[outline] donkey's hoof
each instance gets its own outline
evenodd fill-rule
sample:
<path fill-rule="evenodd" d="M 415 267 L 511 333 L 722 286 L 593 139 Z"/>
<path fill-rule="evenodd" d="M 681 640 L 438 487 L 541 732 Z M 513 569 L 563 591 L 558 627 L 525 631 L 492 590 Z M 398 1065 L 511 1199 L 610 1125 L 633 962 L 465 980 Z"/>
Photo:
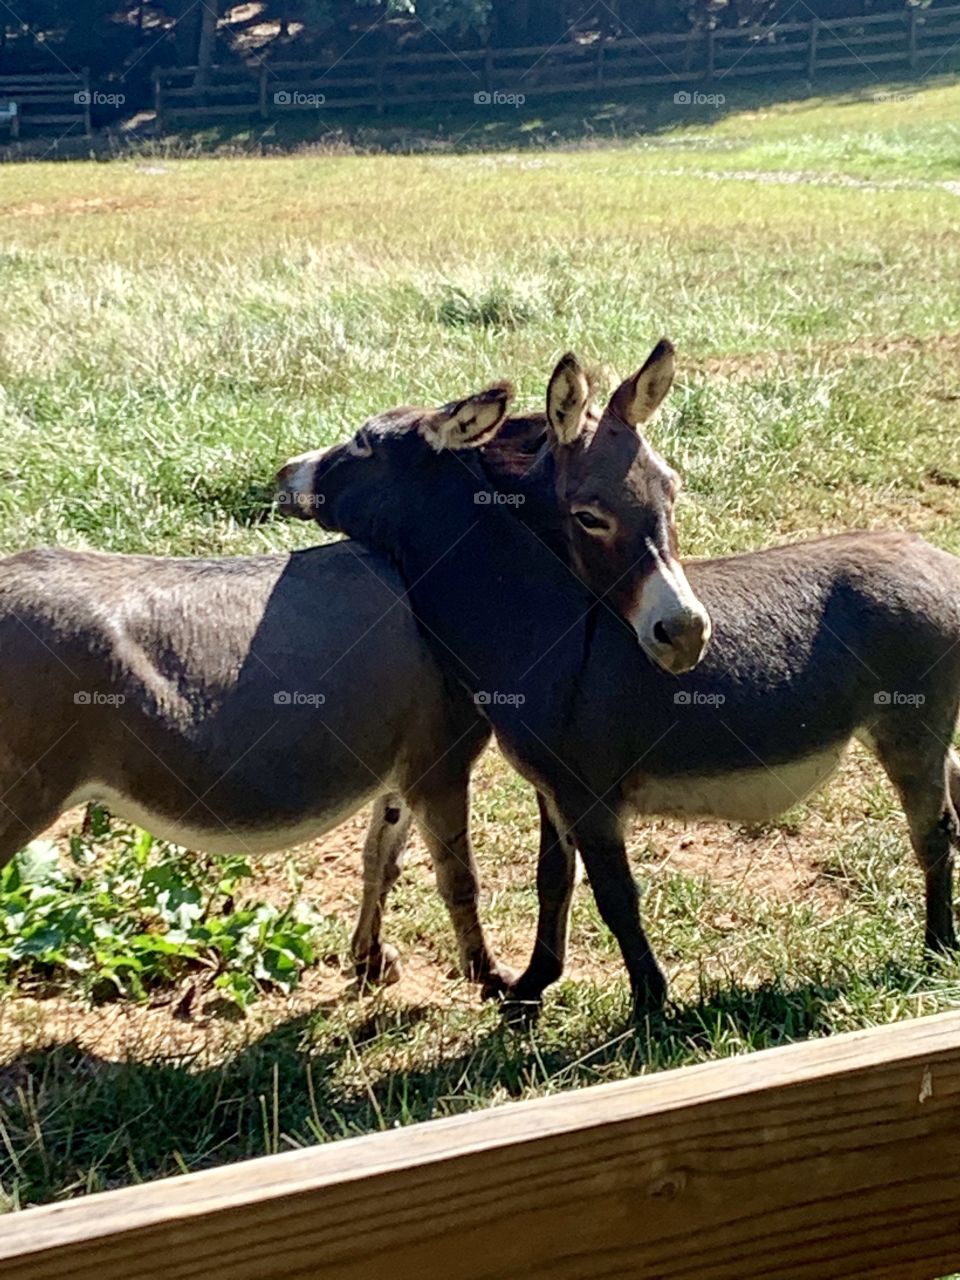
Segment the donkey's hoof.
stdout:
<path fill-rule="evenodd" d="M 501 1000 L 507 998 L 518 982 L 518 973 L 506 966 L 498 964 L 492 967 L 482 981 L 481 990 L 481 1000 Z"/>
<path fill-rule="evenodd" d="M 505 1025 L 519 1031 L 532 1027 L 538 1021 L 542 1008 L 542 998 L 538 996 L 523 998 L 514 993 L 508 993 L 503 1000 L 502 1007 L 502 1020 Z"/>
<path fill-rule="evenodd" d="M 381 946 L 356 962 L 355 969 L 356 976 L 360 985 L 391 985 L 399 981 L 402 971 L 397 949 L 390 944 L 382 944 Z"/>
<path fill-rule="evenodd" d="M 502 1011 L 503 1021 L 510 1026 L 521 1028 L 532 1025 L 538 1018 L 542 1008 L 542 990 L 532 985 L 522 974 L 502 996 Z"/>
<path fill-rule="evenodd" d="M 651 1014 L 662 1012 L 667 1005 L 668 991 L 667 981 L 663 974 L 658 971 L 653 973 L 640 985 L 634 988 L 632 993 L 633 1015 L 635 1019 L 640 1020 Z"/>
<path fill-rule="evenodd" d="M 925 938 L 925 949 L 931 957 L 938 958 L 951 957 L 958 949 L 958 940 L 952 924 L 945 929 L 935 931 L 928 929 Z"/>

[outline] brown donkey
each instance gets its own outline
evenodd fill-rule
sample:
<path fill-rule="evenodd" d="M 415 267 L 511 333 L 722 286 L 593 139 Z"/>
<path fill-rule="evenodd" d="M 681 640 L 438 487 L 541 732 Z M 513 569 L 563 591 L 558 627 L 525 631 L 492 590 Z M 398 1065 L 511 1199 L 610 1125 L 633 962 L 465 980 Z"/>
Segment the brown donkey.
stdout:
<path fill-rule="evenodd" d="M 491 732 L 470 696 L 440 670 L 408 606 L 401 577 L 385 560 L 354 543 L 283 555 L 204 560 L 36 550 L 0 559 L 0 865 L 69 806 L 88 799 L 104 800 L 116 814 L 189 847 L 211 852 L 279 849 L 320 835 L 372 800 L 376 811 L 365 851 L 364 904 L 353 945 L 361 975 L 389 980 L 397 976 L 396 952 L 379 940 L 382 905 L 414 818 L 423 832 L 456 933 L 464 972 L 491 994 L 508 988 L 513 975 L 500 967 L 486 945 L 477 911 L 478 883 L 468 832 L 469 771 Z M 662 624 L 669 639 L 652 641 L 667 664 L 687 665 L 694 650 L 677 609 L 661 592 L 661 607 L 646 629 Z"/>
<path fill-rule="evenodd" d="M 480 451 L 485 469 L 498 486 L 493 502 L 517 507 L 560 562 L 569 563 L 593 599 L 627 621 L 649 658 L 674 675 L 687 671 L 701 659 L 710 637 L 710 617 L 692 592 L 677 558 L 674 508 L 680 480 L 636 430 L 654 416 L 670 388 L 675 373 L 675 354 L 670 342 L 661 339 L 642 367 L 619 387 L 602 415 L 592 405 L 589 379 L 573 356 L 563 357 L 549 381 L 546 413 L 508 418 Z M 379 937 L 388 893 L 399 878 L 410 814 L 400 794 L 385 794 L 377 801 L 364 848 L 364 892 L 351 949 L 361 974 L 386 972 L 392 979 L 398 972 L 396 950 Z M 312 518 L 318 498 L 300 489 L 296 477 L 301 465 L 311 468 L 317 454 L 307 454 L 288 463 L 281 476 L 280 506 L 291 514 Z M 556 858 L 567 859 L 541 801 L 542 843 L 541 871 L 545 876 Z M 479 441 L 492 422 L 489 405 L 480 406 L 475 423 L 452 420 L 439 430 L 455 442 L 471 428 Z M 370 458 L 371 448 L 361 431 L 350 447 L 354 457 Z M 400 409 L 384 415 L 385 421 L 414 412 Z M 479 489 L 476 496 L 479 504 L 488 494 Z"/>
<path fill-rule="evenodd" d="M 540 916 L 535 954 L 512 994 L 533 1001 L 562 972 L 576 847 L 580 849 L 602 915 L 622 946 L 638 1008 L 663 1000 L 666 985 L 639 922 L 637 896 L 624 849 L 623 826 L 629 812 L 699 815 L 751 822 L 769 819 L 821 787 L 855 735 L 871 746 L 900 795 L 926 882 L 926 942 L 934 950 L 956 946 L 952 906 L 952 849 L 959 842 L 960 762 L 950 746 L 960 704 L 960 561 L 913 535 L 857 533 L 685 566 L 690 587 L 675 564 L 662 509 L 672 510 L 674 478 L 636 428 L 643 400 L 636 380 L 627 380 L 599 418 L 589 408 L 587 382 L 569 358 L 560 371 L 567 391 L 550 399 L 548 443 L 524 481 L 508 466 L 502 487 L 531 497 L 523 504 L 498 501 L 479 448 L 505 416 L 509 391 L 499 386 L 437 411 L 398 410 L 369 421 L 351 442 L 294 460 L 279 475 L 287 501 L 311 511 L 321 524 L 367 542 L 393 559 L 406 581 L 414 611 L 449 675 L 475 695 L 509 759 L 540 793 L 547 818 L 539 866 Z M 673 675 L 648 657 L 671 633 L 629 613 L 630 601 L 648 602 L 669 591 L 675 606 L 687 590 L 713 620 L 713 640 L 695 669 Z M 597 575 L 606 563 L 602 600 L 584 591 L 555 553 L 561 544 L 580 575 Z M 639 589 L 623 594 L 620 570 L 633 554 Z M 628 502 L 609 502 L 611 474 L 631 493 Z M 603 601 L 626 604 L 634 635 Z M 556 513 L 543 528 L 530 529 L 544 511 Z"/>

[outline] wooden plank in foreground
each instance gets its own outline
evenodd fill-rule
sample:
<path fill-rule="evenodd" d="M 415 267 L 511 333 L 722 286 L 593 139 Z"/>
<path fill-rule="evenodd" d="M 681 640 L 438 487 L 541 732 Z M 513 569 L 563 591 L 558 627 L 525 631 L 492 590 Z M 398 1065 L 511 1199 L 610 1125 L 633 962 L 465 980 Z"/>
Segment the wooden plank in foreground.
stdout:
<path fill-rule="evenodd" d="M 723 1280 L 848 1277 L 928 1280 L 960 1266 L 960 1014 L 948 1014 L 593 1088 L 38 1208 L 0 1219 L 0 1275 L 5 1280 L 416 1280 L 620 1280 L 625 1278 Z"/>

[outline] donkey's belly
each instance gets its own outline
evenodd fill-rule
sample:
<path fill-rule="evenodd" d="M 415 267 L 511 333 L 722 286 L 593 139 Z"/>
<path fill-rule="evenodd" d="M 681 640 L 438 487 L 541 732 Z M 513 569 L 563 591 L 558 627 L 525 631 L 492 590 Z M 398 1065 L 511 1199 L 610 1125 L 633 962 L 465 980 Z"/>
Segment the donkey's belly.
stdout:
<path fill-rule="evenodd" d="M 149 803 L 100 782 L 90 782 L 70 798 L 64 808 L 89 801 L 101 802 L 116 816 L 144 829 L 154 836 L 194 850 L 216 855 L 234 853 L 260 854 L 288 849 L 324 834 L 351 816 L 366 801 L 383 788 L 373 785 L 369 795 L 351 795 L 341 806 L 308 813 L 292 822 L 288 816 L 273 818 L 265 812 L 253 823 L 248 816 L 219 811 L 214 814 L 200 802 L 175 816 L 152 808 Z"/>
<path fill-rule="evenodd" d="M 836 769 L 845 749 L 844 745 L 785 764 L 778 764 L 697 777 L 688 775 L 669 778 L 641 775 L 633 781 L 628 791 L 628 801 L 641 813 L 713 818 L 744 823 L 760 823 L 772 820 L 822 787 Z"/>

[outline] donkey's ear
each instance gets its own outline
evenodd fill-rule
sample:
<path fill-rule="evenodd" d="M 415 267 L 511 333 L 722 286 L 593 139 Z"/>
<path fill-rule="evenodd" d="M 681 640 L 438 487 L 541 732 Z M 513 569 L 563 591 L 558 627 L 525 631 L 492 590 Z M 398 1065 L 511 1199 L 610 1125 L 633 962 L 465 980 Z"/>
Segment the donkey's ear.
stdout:
<path fill-rule="evenodd" d="M 588 377 L 574 354 L 569 352 L 561 358 L 552 375 L 547 388 L 547 417 L 554 441 L 562 445 L 573 443 L 586 426 L 591 395 L 591 385 Z"/>
<path fill-rule="evenodd" d="M 493 438 L 503 423 L 514 392 L 511 384 L 502 382 L 463 400 L 450 403 L 424 417 L 419 427 L 420 432 L 436 451 L 449 449 L 458 450 L 479 447 Z"/>
<path fill-rule="evenodd" d="M 629 425 L 636 427 L 650 419 L 659 407 L 672 385 L 676 366 L 675 349 L 668 339 L 662 337 L 640 370 L 621 384 L 611 399 L 609 409 Z"/>

